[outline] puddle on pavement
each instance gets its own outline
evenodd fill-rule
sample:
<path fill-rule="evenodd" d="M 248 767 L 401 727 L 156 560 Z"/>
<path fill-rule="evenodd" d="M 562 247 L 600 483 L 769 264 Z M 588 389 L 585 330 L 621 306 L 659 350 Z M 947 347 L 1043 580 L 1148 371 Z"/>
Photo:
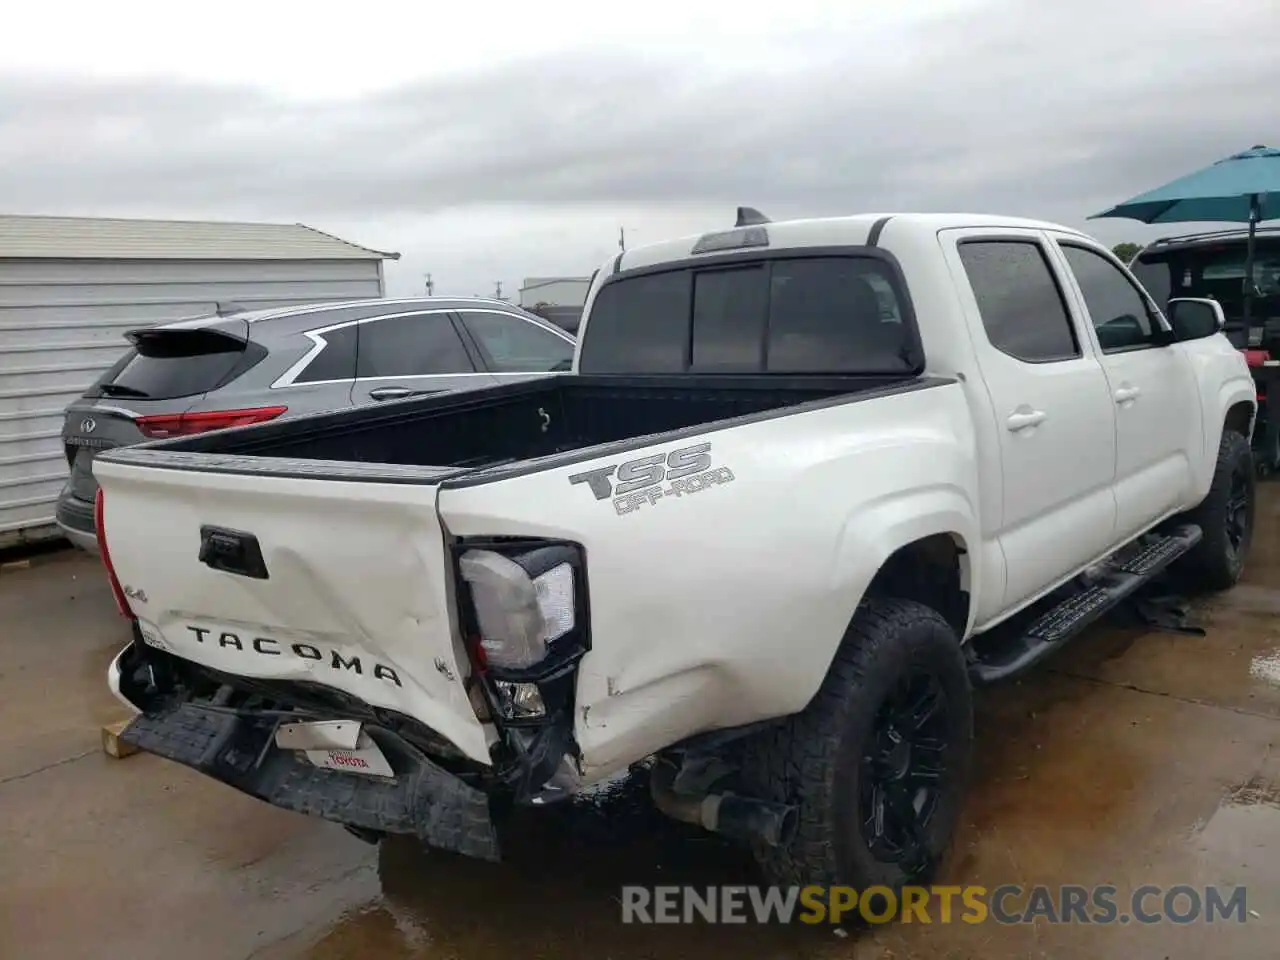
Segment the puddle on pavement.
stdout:
<path fill-rule="evenodd" d="M 1247 883 L 1248 904 L 1257 920 L 1265 918 L 1274 924 L 1280 911 L 1280 784 L 1266 777 L 1256 776 L 1229 789 L 1218 807 L 1192 838 L 1192 851 L 1201 862 L 1207 882 L 1229 884 Z"/>
<path fill-rule="evenodd" d="M 1280 648 L 1267 653 L 1254 656 L 1250 666 L 1250 676 L 1274 686 L 1280 687 Z"/>
<path fill-rule="evenodd" d="M 1265 616 L 1280 615 L 1280 589 L 1254 583 L 1242 582 L 1226 593 L 1202 601 L 1203 608 L 1208 611 L 1231 610 Z"/>
<path fill-rule="evenodd" d="M 503 826 L 504 863 L 492 864 L 425 850 L 413 841 L 396 838 L 381 845 L 377 862 L 383 897 L 366 907 L 349 912 L 319 937 L 288 943 L 262 957 L 299 957 L 328 960 L 373 956 L 386 960 L 414 957 L 497 957 L 516 951 L 519 956 L 627 960 L 631 958 L 704 954 L 747 956 L 761 960 L 814 956 L 837 937 L 829 930 L 748 926 L 622 926 L 621 888 L 625 885 L 738 885 L 759 883 L 748 853 L 700 830 L 669 820 L 651 807 L 643 779 L 638 775 L 565 805 L 520 813 Z"/>

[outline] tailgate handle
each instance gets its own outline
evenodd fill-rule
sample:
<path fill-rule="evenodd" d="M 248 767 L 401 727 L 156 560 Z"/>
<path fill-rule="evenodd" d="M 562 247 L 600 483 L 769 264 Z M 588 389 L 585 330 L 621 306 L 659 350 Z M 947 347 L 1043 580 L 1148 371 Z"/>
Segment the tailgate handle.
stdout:
<path fill-rule="evenodd" d="M 203 524 L 200 529 L 201 542 L 198 560 L 212 569 L 256 579 L 267 580 L 269 576 L 257 538 L 254 534 Z"/>

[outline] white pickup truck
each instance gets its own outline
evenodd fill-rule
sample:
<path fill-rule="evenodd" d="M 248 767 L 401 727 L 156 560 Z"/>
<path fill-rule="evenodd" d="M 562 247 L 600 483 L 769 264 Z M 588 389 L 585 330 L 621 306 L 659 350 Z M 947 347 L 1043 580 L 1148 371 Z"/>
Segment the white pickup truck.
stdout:
<path fill-rule="evenodd" d="M 898 885 L 926 877 L 949 841 L 963 797 L 972 734 L 971 687 L 1016 676 L 1165 571 L 1193 587 L 1227 589 L 1241 575 L 1254 515 L 1250 442 L 1256 395 L 1244 357 L 1221 335 L 1222 311 L 1210 300 L 1171 300 L 1164 314 L 1109 250 L 1071 228 L 996 216 L 911 214 L 778 222 L 743 207 L 733 228 L 626 251 L 596 271 L 572 375 L 124 447 L 97 458 L 99 538 L 118 602 L 136 637 L 109 668 L 111 689 L 138 711 L 123 738 L 281 807 L 333 820 L 372 842 L 391 832 L 477 857 L 499 856 L 495 818 L 510 804 L 551 803 L 633 768 L 645 770 L 662 811 L 750 843 L 773 881 Z"/>

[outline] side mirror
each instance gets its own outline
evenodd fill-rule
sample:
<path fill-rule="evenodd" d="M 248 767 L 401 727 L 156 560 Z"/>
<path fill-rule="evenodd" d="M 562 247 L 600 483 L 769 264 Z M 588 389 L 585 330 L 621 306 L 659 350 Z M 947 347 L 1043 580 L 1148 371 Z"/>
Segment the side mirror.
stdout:
<path fill-rule="evenodd" d="M 1216 300 L 1204 298 L 1175 298 L 1168 301 L 1167 318 L 1173 331 L 1173 339 L 1178 342 L 1202 339 L 1224 331 L 1226 324 L 1225 316 L 1221 305 Z"/>

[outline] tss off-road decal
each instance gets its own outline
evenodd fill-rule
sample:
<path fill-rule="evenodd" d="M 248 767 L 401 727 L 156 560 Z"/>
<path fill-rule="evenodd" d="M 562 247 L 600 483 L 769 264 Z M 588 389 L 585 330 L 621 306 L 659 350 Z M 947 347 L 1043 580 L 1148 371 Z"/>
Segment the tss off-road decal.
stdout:
<path fill-rule="evenodd" d="M 586 484 L 597 500 L 611 499 L 618 515 L 631 514 L 645 504 L 655 505 L 663 498 L 678 497 L 699 492 L 733 481 L 735 477 L 728 467 L 712 467 L 711 443 L 705 442 L 661 454 L 656 454 L 571 475 L 568 479 L 571 484 Z"/>

